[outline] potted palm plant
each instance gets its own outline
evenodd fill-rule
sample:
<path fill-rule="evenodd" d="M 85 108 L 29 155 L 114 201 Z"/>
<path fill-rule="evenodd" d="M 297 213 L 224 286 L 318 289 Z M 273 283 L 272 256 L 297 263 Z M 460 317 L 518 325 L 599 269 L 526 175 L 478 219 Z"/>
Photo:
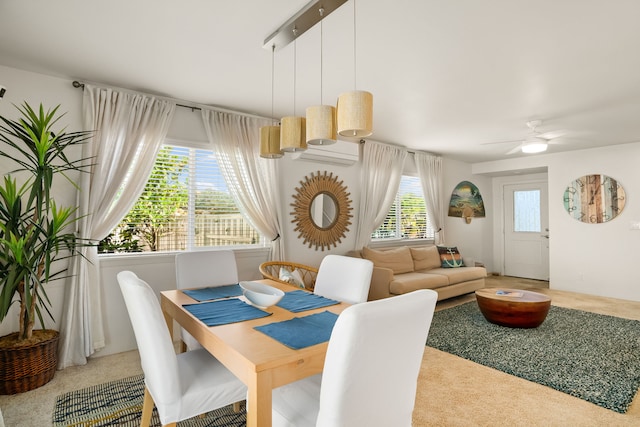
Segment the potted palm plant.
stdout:
<path fill-rule="evenodd" d="M 54 199 L 52 191 L 53 184 L 60 185 L 58 177 L 67 179 L 75 186 L 68 173 L 87 170 L 88 165 L 85 159 L 71 160 L 69 150 L 89 139 L 89 132 L 52 131 L 61 116 L 57 114 L 58 106 L 45 112 L 42 104 L 37 111 L 26 103 L 17 108 L 21 115 L 20 119 L 13 120 L 0 116 L 0 155 L 15 165 L 0 181 L 0 323 L 6 318 L 15 303 L 19 318 L 19 331 L 0 337 L 0 394 L 12 394 L 34 389 L 53 379 L 57 363 L 58 331 L 45 328 L 45 315 L 53 321 L 50 302 L 46 292 L 46 283 L 65 277 L 66 263 L 61 261 L 77 255 L 80 242 L 74 234 L 75 206 L 59 206 Z M 40 327 L 36 329 L 36 319 Z"/>

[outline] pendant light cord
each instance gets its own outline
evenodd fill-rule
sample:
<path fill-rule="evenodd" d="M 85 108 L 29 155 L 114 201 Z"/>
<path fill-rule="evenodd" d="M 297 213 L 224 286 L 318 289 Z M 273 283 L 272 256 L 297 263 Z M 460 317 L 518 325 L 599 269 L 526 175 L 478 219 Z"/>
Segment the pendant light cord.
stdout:
<path fill-rule="evenodd" d="M 294 40 L 294 44 L 293 67 L 293 116 L 296 116 L 296 81 L 297 65 L 297 61 L 296 57 L 297 53 L 297 28 L 294 27 L 293 32 L 294 36 L 296 37 Z"/>
<path fill-rule="evenodd" d="M 274 62 L 275 48 L 275 44 L 272 45 L 271 66 L 271 117 L 274 124 L 277 122 L 274 118 Z"/>
<path fill-rule="evenodd" d="M 356 51 L 357 53 L 356 44 L 356 0 L 353 0 L 353 30 L 354 52 L 354 56 L 353 54 L 354 62 L 354 90 L 358 89 L 357 88 L 356 81 L 356 62 L 357 64 L 356 57 Z"/>
<path fill-rule="evenodd" d="M 320 84 L 320 105 L 324 104 L 323 103 L 323 21 L 324 9 L 322 6 L 319 10 L 320 18 L 320 73 L 321 77 Z"/>

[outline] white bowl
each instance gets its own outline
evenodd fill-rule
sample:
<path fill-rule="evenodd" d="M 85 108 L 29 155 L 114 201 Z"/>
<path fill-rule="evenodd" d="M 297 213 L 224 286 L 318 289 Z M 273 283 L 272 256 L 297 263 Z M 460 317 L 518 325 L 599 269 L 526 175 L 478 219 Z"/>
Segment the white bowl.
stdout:
<path fill-rule="evenodd" d="M 240 286 L 243 290 L 244 296 L 254 305 L 261 308 L 265 308 L 277 304 L 283 297 L 285 293 L 281 290 L 259 282 L 244 281 L 239 283 Z"/>

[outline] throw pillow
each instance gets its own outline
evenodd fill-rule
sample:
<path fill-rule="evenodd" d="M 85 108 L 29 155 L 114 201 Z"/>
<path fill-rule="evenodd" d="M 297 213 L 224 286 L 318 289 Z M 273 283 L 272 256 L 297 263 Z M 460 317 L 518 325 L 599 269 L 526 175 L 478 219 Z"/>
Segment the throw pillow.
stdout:
<path fill-rule="evenodd" d="M 299 287 L 304 289 L 305 288 L 303 280 L 301 274 L 297 270 L 291 271 L 284 267 L 281 267 L 279 273 L 279 279 L 285 282 Z"/>
<path fill-rule="evenodd" d="M 392 270 L 394 274 L 400 274 L 414 271 L 413 261 L 409 247 L 403 247 L 386 250 L 374 250 L 367 247 L 364 247 L 362 251 L 363 258 L 367 259 L 373 262 L 376 267 L 388 268 Z"/>
<path fill-rule="evenodd" d="M 448 247 L 438 246 L 438 251 L 440 255 L 441 265 L 442 268 L 453 268 L 465 266 L 464 265 L 461 255 L 456 247 Z"/>
<path fill-rule="evenodd" d="M 416 248 L 412 247 L 410 248 L 415 270 L 428 270 L 441 267 L 441 262 L 439 252 L 437 246 L 429 246 L 427 247 L 418 247 Z"/>
<path fill-rule="evenodd" d="M 299 269 L 294 269 L 291 273 L 291 274 L 294 279 L 296 285 L 304 289 L 305 285 L 303 277 Z"/>

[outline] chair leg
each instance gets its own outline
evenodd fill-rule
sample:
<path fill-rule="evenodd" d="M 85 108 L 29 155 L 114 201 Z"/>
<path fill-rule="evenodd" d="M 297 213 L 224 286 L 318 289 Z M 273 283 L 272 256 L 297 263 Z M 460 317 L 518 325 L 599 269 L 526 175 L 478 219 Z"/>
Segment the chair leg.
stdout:
<path fill-rule="evenodd" d="M 237 413 L 241 411 L 241 402 L 234 402 L 232 407 L 234 412 Z"/>
<path fill-rule="evenodd" d="M 152 397 L 149 392 L 145 385 L 145 390 L 144 395 L 142 413 L 140 427 L 149 427 L 151 419 L 154 406 L 154 402 Z"/>
<path fill-rule="evenodd" d="M 180 353 L 183 353 L 187 351 L 187 346 L 185 342 L 181 341 L 180 344 Z"/>

